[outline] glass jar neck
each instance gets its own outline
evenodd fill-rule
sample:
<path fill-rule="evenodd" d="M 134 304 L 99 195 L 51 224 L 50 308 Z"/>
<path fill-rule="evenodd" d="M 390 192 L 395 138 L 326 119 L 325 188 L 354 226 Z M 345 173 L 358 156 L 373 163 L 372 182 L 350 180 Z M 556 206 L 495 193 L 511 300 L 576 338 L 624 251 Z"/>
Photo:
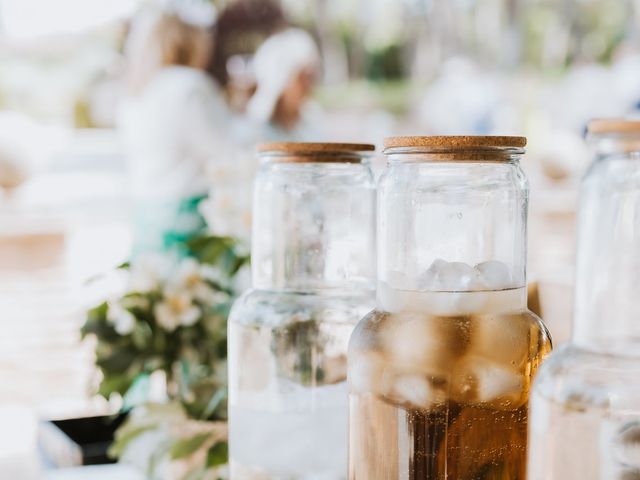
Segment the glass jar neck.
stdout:
<path fill-rule="evenodd" d="M 631 355 L 640 355 L 640 302 L 636 295 L 640 282 L 640 142 L 637 149 L 610 149 L 611 145 L 606 145 L 606 150 L 600 142 L 596 151 L 598 156 L 582 182 L 578 227 L 578 244 L 576 274 L 575 318 L 572 341 L 580 346 L 605 353 Z"/>
<path fill-rule="evenodd" d="M 310 291 L 331 289 L 368 290 L 374 289 L 374 242 L 375 188 L 371 171 L 367 163 L 329 162 L 264 162 L 255 181 L 252 245 L 252 266 L 254 288 L 266 290 Z"/>
<path fill-rule="evenodd" d="M 452 163 L 461 165 L 478 164 L 509 164 L 517 166 L 525 150 L 518 148 L 489 148 L 481 149 L 477 148 L 469 149 L 436 149 L 432 148 L 426 149 L 418 147 L 408 147 L 390 149 L 391 151 L 387 153 L 387 161 L 390 166 L 399 164 L 410 163 L 426 164 L 431 163 Z"/>
<path fill-rule="evenodd" d="M 387 169 L 380 181 L 378 195 L 378 255 L 379 287 L 415 291 L 469 291 L 511 289 L 523 288 L 526 284 L 526 228 L 528 189 L 526 178 L 519 166 L 517 152 L 492 149 L 492 150 L 407 152 L 391 153 Z"/>

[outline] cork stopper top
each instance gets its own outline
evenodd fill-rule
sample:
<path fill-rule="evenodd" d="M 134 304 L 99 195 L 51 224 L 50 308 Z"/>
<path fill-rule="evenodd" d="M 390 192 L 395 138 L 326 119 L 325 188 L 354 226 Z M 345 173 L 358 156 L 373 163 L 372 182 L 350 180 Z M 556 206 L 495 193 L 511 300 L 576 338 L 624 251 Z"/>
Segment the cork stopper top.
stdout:
<path fill-rule="evenodd" d="M 257 150 L 260 155 L 268 156 L 268 161 L 281 163 L 285 162 L 304 163 L 358 163 L 362 162 L 365 156 L 375 150 L 375 146 L 371 144 L 343 143 L 335 143 L 287 142 L 274 142 L 272 143 L 265 143 L 258 146 Z"/>
<path fill-rule="evenodd" d="M 418 162 L 510 162 L 516 160 L 515 156 L 524 153 L 524 147 L 527 141 L 525 137 L 515 136 L 409 136 L 405 137 L 389 137 L 384 140 L 384 154 L 408 154 L 403 161 Z"/>
<path fill-rule="evenodd" d="M 640 134 L 640 120 L 617 118 L 606 119 L 605 117 L 600 119 L 593 119 L 588 124 L 588 134 L 592 135 L 595 134 Z"/>
<path fill-rule="evenodd" d="M 516 136 L 404 136 L 400 137 L 389 137 L 384 140 L 384 145 L 385 149 L 408 148 L 420 148 L 438 150 L 466 150 L 494 148 L 513 148 L 520 149 L 525 147 L 527 142 L 526 137 Z"/>

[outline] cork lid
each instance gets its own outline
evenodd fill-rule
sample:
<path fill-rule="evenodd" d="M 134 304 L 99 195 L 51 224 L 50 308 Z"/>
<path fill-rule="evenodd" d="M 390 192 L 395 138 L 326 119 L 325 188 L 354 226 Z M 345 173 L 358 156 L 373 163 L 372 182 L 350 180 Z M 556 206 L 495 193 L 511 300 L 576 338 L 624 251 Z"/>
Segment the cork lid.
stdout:
<path fill-rule="evenodd" d="M 389 137 L 384 140 L 384 154 L 416 154 L 407 156 L 401 161 L 420 162 L 510 162 L 514 160 L 515 155 L 522 154 L 527 141 L 525 137 L 515 136 L 408 136 L 404 137 Z"/>
<path fill-rule="evenodd" d="M 276 142 L 262 144 L 257 147 L 258 153 L 262 155 L 269 155 L 273 156 L 272 160 L 283 162 L 306 162 L 310 163 L 323 162 L 341 162 L 352 163 L 362 161 L 363 156 L 375 150 L 375 146 L 371 144 L 345 143 L 292 142 Z"/>
<path fill-rule="evenodd" d="M 437 150 L 455 150 L 462 149 L 466 150 L 494 148 L 511 148 L 520 149 L 525 147 L 527 142 L 526 137 L 518 136 L 404 136 L 400 137 L 389 137 L 384 140 L 384 145 L 385 149 L 407 148 L 421 148 Z"/>
<path fill-rule="evenodd" d="M 600 119 L 594 119 L 589 122 L 587 130 L 589 135 L 596 134 L 640 134 L 640 120 L 617 118 L 608 119 L 602 118 Z"/>

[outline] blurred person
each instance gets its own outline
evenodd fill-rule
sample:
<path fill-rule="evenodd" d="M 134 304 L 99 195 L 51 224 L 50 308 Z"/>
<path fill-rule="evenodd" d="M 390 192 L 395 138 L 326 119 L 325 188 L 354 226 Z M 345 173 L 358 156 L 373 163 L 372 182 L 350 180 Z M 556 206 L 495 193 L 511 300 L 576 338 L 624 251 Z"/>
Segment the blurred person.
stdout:
<path fill-rule="evenodd" d="M 202 21 L 202 15 L 190 15 L 177 8 L 160 10 L 147 10 L 135 18 L 125 47 L 129 93 L 120 110 L 118 125 L 127 157 L 135 206 L 134 231 L 134 254 L 180 249 L 184 242 L 204 228 L 205 222 L 198 212 L 198 204 L 206 197 L 208 188 L 207 171 L 226 156 L 221 153 L 226 147 L 230 116 L 221 91 L 215 81 L 203 70 L 209 62 L 211 47 L 211 32 Z"/>
<path fill-rule="evenodd" d="M 213 35 L 213 52 L 208 70 L 221 86 L 227 89 L 233 81 L 229 65 L 230 58 L 237 56 L 252 56 L 263 41 L 276 32 L 286 28 L 287 22 L 281 0 L 235 0 L 229 2 L 225 2 L 216 19 L 215 29 Z"/>
<path fill-rule="evenodd" d="M 247 106 L 247 114 L 254 123 L 258 142 L 269 141 L 292 140 L 302 141 L 320 138 L 319 129 L 320 124 L 308 101 L 316 83 L 320 67 L 320 57 L 317 45 L 311 36 L 303 30 L 291 28 L 270 36 L 258 49 L 253 62 L 256 84 L 256 89 Z"/>

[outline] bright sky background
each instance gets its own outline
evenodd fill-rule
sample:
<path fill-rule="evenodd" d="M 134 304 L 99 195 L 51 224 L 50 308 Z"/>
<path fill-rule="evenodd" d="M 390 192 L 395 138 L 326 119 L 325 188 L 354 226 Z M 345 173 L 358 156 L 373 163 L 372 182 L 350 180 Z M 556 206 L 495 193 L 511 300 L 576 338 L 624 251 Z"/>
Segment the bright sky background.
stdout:
<path fill-rule="evenodd" d="M 13 40 L 30 39 L 53 34 L 67 34 L 81 32 L 122 17 L 131 13 L 138 4 L 138 0 L 0 0 L 0 26 L 2 34 Z"/>

